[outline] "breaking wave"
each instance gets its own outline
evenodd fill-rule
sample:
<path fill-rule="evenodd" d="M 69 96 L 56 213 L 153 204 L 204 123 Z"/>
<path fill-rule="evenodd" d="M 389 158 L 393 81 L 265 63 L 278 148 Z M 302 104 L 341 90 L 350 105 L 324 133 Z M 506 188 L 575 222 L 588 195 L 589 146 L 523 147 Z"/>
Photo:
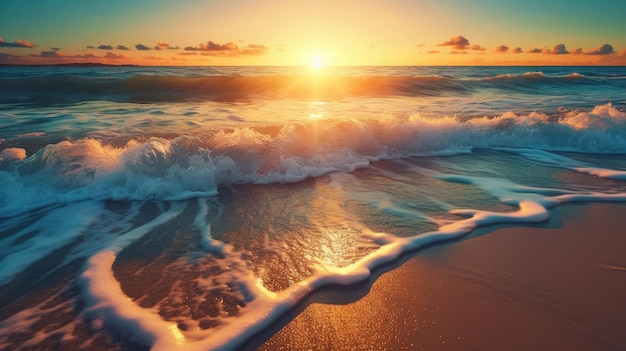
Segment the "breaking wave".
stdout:
<path fill-rule="evenodd" d="M 64 141 L 46 146 L 28 157 L 22 148 L 3 149 L 4 160 L 0 162 L 0 180 L 4 185 L 0 191 L 0 207 L 3 216 L 51 204 L 89 199 L 173 200 L 216 195 L 220 186 L 236 184 L 292 183 L 338 171 L 350 171 L 367 166 L 374 161 L 415 156 L 438 156 L 469 153 L 476 148 L 516 147 L 594 153 L 623 153 L 626 148 L 626 113 L 606 103 L 587 112 L 571 111 L 557 118 L 539 113 L 520 115 L 510 112 L 494 118 L 484 117 L 462 121 L 453 117 L 427 118 L 417 115 L 406 117 L 383 116 L 376 119 L 364 120 L 350 119 L 322 120 L 257 127 L 223 129 L 196 135 L 181 134 L 172 138 L 153 137 L 141 142 L 131 139 L 123 146 L 114 146 L 104 141 L 90 138 Z"/>

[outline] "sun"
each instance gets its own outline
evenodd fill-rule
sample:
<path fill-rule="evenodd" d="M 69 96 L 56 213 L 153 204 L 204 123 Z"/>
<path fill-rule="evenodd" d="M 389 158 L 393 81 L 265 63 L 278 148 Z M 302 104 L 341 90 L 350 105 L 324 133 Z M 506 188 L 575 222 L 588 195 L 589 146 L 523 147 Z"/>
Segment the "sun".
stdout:
<path fill-rule="evenodd" d="M 314 53 L 310 58 L 310 67 L 316 70 L 320 69 L 325 65 L 325 61 L 324 56 L 318 53 Z"/>

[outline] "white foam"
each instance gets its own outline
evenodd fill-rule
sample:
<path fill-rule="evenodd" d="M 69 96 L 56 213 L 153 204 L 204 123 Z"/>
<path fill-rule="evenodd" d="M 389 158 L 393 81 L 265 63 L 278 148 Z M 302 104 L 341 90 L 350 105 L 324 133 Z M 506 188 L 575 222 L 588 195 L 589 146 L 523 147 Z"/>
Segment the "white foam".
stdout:
<path fill-rule="evenodd" d="M 123 334 L 133 340 L 151 346 L 153 350 L 234 350 L 296 306 L 307 295 L 324 286 L 331 284 L 349 285 L 369 279 L 373 269 L 395 260 L 404 253 L 416 250 L 427 245 L 463 237 L 479 226 L 508 223 L 536 223 L 549 219 L 548 208 L 564 203 L 578 201 L 626 201 L 626 194 L 607 194 L 599 192 L 577 192 L 545 188 L 523 186 L 502 178 L 453 175 L 417 166 L 410 166 L 410 170 L 445 181 L 471 184 L 507 203 L 517 206 L 517 211 L 501 212 L 457 208 L 450 210 L 451 214 L 459 216 L 458 220 L 442 221 L 438 230 L 409 237 L 400 238 L 388 233 L 373 232 L 363 228 L 362 236 L 369 239 L 379 248 L 352 264 L 341 268 L 328 266 L 316 260 L 310 268 L 313 274 L 282 291 L 272 292 L 266 289 L 259 278 L 248 269 L 242 256 L 224 243 L 211 237 L 211 222 L 221 215 L 221 208 L 210 206 L 206 199 L 198 201 L 198 211 L 194 218 L 194 226 L 200 234 L 200 240 L 206 252 L 222 255 L 223 264 L 231 268 L 220 275 L 195 280 L 200 286 L 209 290 L 216 280 L 219 284 L 236 283 L 247 304 L 235 318 L 219 318 L 220 326 L 206 330 L 180 330 L 175 322 L 162 319 L 155 308 L 142 308 L 125 295 L 113 273 L 112 266 L 119 252 L 158 227 L 180 215 L 189 203 L 174 202 L 152 221 L 130 230 L 123 230 L 122 234 L 96 246 L 105 247 L 96 253 L 91 253 L 79 280 L 82 287 L 81 299 L 86 303 L 82 317 L 94 323 L 100 322 L 106 327 Z M 520 150 L 525 154 L 549 165 L 570 162 L 550 153 Z M 333 177 L 334 184 L 339 186 L 353 176 L 339 175 Z M 83 228 L 87 223 L 77 222 L 68 229 L 74 232 L 81 232 L 72 228 Z M 402 216 L 421 215 L 417 212 L 402 209 Z M 120 227 L 132 220 L 133 216 L 129 215 L 120 220 Z M 97 213 L 100 207 L 84 209 L 89 213 Z M 382 204 L 386 201 L 384 197 L 373 197 Z M 75 218 L 89 218 L 89 214 L 84 214 Z M 103 232 L 109 230 L 110 226 L 104 226 Z M 346 196 L 360 196 L 358 192 Z M 410 178 L 399 178 L 400 182 Z M 136 213 L 132 208 L 128 212 Z M 362 201 L 371 198 L 366 196 Z M 60 212 L 54 215 L 64 215 Z"/>
<path fill-rule="evenodd" d="M 615 170 L 596 167 L 575 167 L 573 169 L 579 172 L 589 174 L 603 178 L 613 179 L 620 180 L 626 180 L 626 171 Z"/>
<path fill-rule="evenodd" d="M 626 180 L 626 171 L 620 170 L 609 169 L 595 166 L 563 156 L 542 150 L 522 148 L 501 148 L 494 148 L 494 149 L 518 154 L 540 163 L 559 168 L 566 168 L 578 172 L 592 175 L 603 178 L 621 180 Z"/>
<path fill-rule="evenodd" d="M 234 350 L 248 339 L 268 326 L 314 290 L 329 284 L 349 285 L 368 279 L 373 269 L 398 258 L 401 254 L 433 243 L 462 237 L 478 226 L 497 223 L 520 222 L 537 222 L 546 220 L 549 215 L 547 209 L 538 202 L 527 200 L 528 196 L 524 195 L 513 202 L 519 203 L 519 210 L 505 213 L 464 209 L 451 211 L 466 218 L 444 225 L 436 231 L 407 238 L 398 238 L 390 234 L 365 231 L 363 235 L 377 243 L 380 248 L 351 265 L 342 268 L 328 267 L 319 262 L 313 268 L 314 274 L 282 291 L 275 293 L 267 291 L 256 277 L 247 271 L 234 268 L 236 277 L 245 288 L 249 303 L 235 320 L 223 320 L 223 324 L 213 330 L 206 331 L 180 332 L 174 324 L 159 319 L 154 311 L 138 307 L 124 295 L 113 277 L 111 266 L 115 258 L 115 253 L 158 223 L 152 223 L 146 228 L 137 229 L 134 234 L 129 234 L 110 250 L 104 251 L 91 258 L 82 277 L 87 296 L 89 316 L 94 311 L 108 323 L 132 333 L 135 339 L 153 346 L 152 350 Z M 501 182 L 487 188 L 495 194 L 520 194 L 510 189 L 520 189 L 506 182 Z M 208 228 L 209 224 L 206 220 L 208 213 L 207 206 L 200 206 L 195 222 L 198 229 Z M 494 179 L 479 180 L 471 177 L 465 180 L 483 186 Z M 221 249 L 228 259 L 234 259 L 233 252 L 228 249 Z M 208 247 L 213 247 L 214 241 L 206 236 Z M 159 223 L 167 219 L 161 218 Z M 234 263 L 233 267 L 241 266 Z M 172 212 L 167 217 L 176 214 Z"/>
<path fill-rule="evenodd" d="M 211 234 L 211 221 L 207 221 L 207 217 L 209 213 L 209 207 L 207 204 L 206 200 L 200 199 L 199 198 L 198 203 L 200 209 L 198 213 L 194 219 L 194 224 L 196 228 L 200 232 L 201 238 L 201 243 L 205 251 L 215 254 L 223 254 L 225 244 L 222 242 L 213 238 Z M 222 208 L 220 205 L 220 212 L 214 216 L 217 217 L 221 216 L 222 212 Z"/>
<path fill-rule="evenodd" d="M 0 272 L 0 285 L 9 281 L 34 263 L 81 236 L 94 220 L 94 213 L 98 213 L 102 207 L 102 203 L 94 202 L 83 202 L 69 205 L 61 208 L 50 210 L 45 216 L 29 226 L 22 229 L 17 233 L 7 238 L 0 240 L 0 264 L 3 268 Z M 32 232 L 38 233 L 33 237 Z M 25 237 L 29 238 L 22 241 Z"/>
<path fill-rule="evenodd" d="M 102 320 L 104 324 L 137 341 L 149 345 L 156 344 L 161 345 L 163 350 L 174 350 L 184 344 L 184 338 L 175 323 L 163 321 L 154 313 L 137 305 L 122 291 L 118 281 L 114 277 L 112 267 L 118 253 L 132 243 L 138 240 L 156 227 L 170 220 L 181 212 L 185 206 L 178 203 L 173 203 L 170 209 L 153 220 L 118 237 L 105 249 L 91 257 L 87 262 L 84 270 L 78 279 L 83 288 L 82 299 L 86 302 L 84 317 L 90 320 Z"/>
<path fill-rule="evenodd" d="M 600 153 L 620 153 L 626 150 L 626 139 L 622 137 L 626 128 L 626 114 L 607 104 L 597 106 L 590 112 L 572 111 L 557 120 L 542 113 L 517 114 L 510 112 L 494 117 L 475 118 L 463 121 L 451 117 L 433 118 L 419 115 L 405 116 L 382 115 L 372 119 L 326 119 L 259 128 L 238 128 L 197 136 L 182 135 L 172 139 L 152 138 L 144 142 L 131 141 L 123 147 L 114 147 L 93 139 L 66 141 L 51 145 L 22 160 L 22 149 L 5 149 L 4 153 L 14 159 L 13 166 L 0 171 L 0 181 L 8 186 L 0 187 L 0 216 L 9 216 L 52 204 L 68 203 L 90 199 L 143 200 L 179 200 L 216 195 L 219 186 L 243 183 L 292 183 L 338 171 L 349 172 L 368 166 L 375 161 L 415 156 L 445 156 L 470 153 L 474 148 L 520 148 L 526 156 L 552 163 L 561 162 L 552 157 L 551 161 L 529 148 L 544 150 L 563 150 Z M 598 169 L 593 165 L 569 164 L 574 169 L 615 178 L 624 177 L 619 172 Z"/>

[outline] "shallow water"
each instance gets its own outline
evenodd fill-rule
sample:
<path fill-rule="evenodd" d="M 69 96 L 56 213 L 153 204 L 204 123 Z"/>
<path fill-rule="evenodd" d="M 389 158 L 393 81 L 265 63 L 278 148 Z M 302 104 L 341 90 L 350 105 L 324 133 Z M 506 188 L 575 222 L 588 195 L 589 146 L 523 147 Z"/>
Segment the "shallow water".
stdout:
<path fill-rule="evenodd" d="M 462 238 L 478 226 L 496 223 L 533 223 L 548 220 L 550 208 L 575 201 L 626 201 L 626 71 L 622 68 L 354 68 L 322 72 L 296 72 L 294 68 L 142 68 L 4 67 L 0 85 L 0 258 L 0 346 L 11 349 L 56 348 L 187 350 L 236 349 L 318 289 L 331 284 L 351 285 L 368 279 L 371 270 L 428 244 Z"/>

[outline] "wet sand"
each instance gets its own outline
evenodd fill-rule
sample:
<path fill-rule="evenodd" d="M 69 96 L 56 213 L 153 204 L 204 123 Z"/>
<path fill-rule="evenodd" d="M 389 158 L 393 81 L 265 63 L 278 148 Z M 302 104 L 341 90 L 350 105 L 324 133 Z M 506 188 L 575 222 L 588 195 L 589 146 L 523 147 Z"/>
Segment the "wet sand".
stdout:
<path fill-rule="evenodd" d="M 377 272 L 371 281 L 351 287 L 330 287 L 309 298 L 300 309 L 287 316 L 271 330 L 248 344 L 249 349 L 270 350 L 626 350 L 626 206 L 622 204 L 599 204 L 563 206 L 552 210 L 550 221 L 539 225 L 519 227 L 493 227 L 480 229 L 461 241 L 430 247 L 409 255 L 385 273 Z"/>

